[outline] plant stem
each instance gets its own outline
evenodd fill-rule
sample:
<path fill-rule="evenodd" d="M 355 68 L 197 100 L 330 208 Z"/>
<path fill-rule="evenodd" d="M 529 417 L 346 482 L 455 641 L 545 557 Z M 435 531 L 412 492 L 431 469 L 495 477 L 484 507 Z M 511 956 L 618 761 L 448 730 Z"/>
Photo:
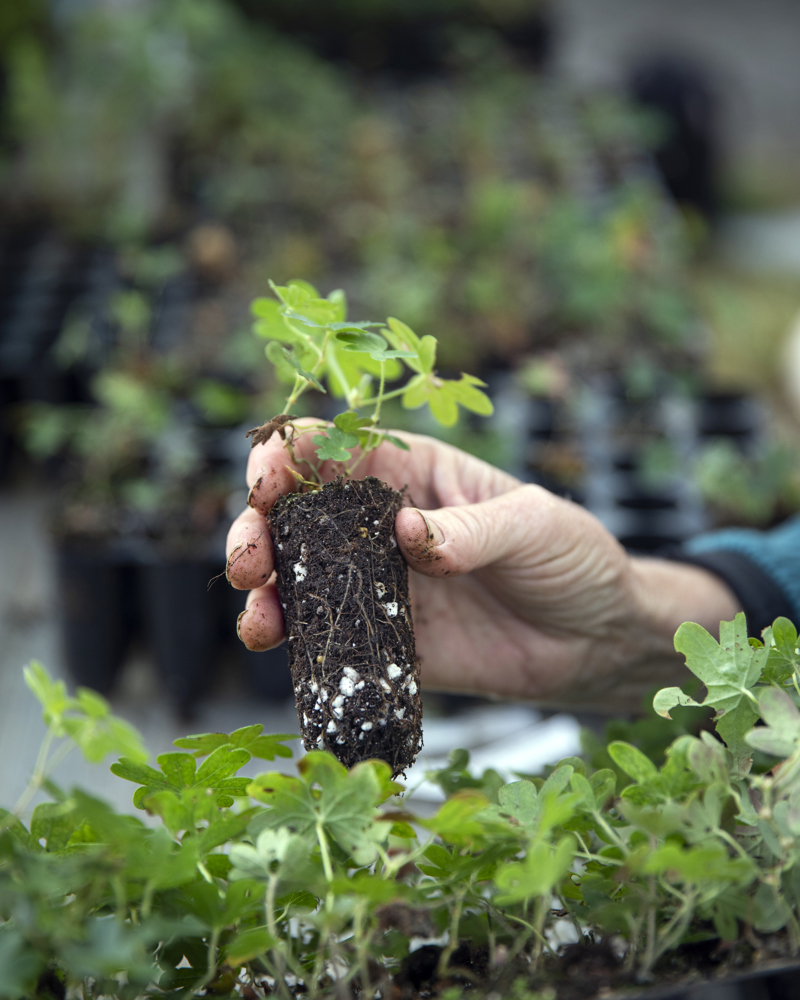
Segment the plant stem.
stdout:
<path fill-rule="evenodd" d="M 321 822 L 317 819 L 316 826 L 316 830 L 318 842 L 320 846 L 321 858 L 326 879 L 329 884 L 333 881 L 334 875 L 325 833 Z M 333 891 L 329 888 L 326 899 L 326 908 L 330 911 L 332 911 L 334 903 Z"/>
<path fill-rule="evenodd" d="M 267 889 L 265 901 L 265 915 L 269 933 L 276 942 L 275 946 L 271 949 L 275 963 L 275 981 L 279 993 L 286 998 L 291 999 L 285 979 L 286 963 L 284 954 L 280 944 L 280 939 L 274 912 L 274 907 L 277 879 L 275 875 L 270 874 L 267 884 Z"/>
<path fill-rule="evenodd" d="M 454 905 L 451 912 L 451 918 L 449 932 L 449 939 L 447 944 L 440 954 L 437 969 L 437 974 L 441 979 L 445 976 L 449 961 L 451 956 L 458 946 L 460 921 L 464 898 L 467 889 L 457 893 Z"/>
<path fill-rule="evenodd" d="M 222 929 L 218 927 L 213 930 L 208 946 L 208 958 L 207 970 L 202 979 L 195 984 L 191 991 L 190 996 L 198 996 L 200 991 L 211 983 L 217 971 L 217 962 L 216 957 L 218 944 Z"/>
<path fill-rule="evenodd" d="M 388 392 L 381 392 L 380 396 L 376 396 L 360 401 L 360 406 L 367 406 L 375 404 L 380 400 L 384 401 L 402 396 L 406 391 L 406 387 L 404 386 Z"/>
<path fill-rule="evenodd" d="M 555 953 L 540 929 L 536 925 L 538 918 L 538 912 L 535 912 L 533 924 L 519 917 L 512 914 L 505 914 L 506 918 L 519 923 L 530 931 L 537 941 L 536 959 L 541 954 L 542 946 L 555 958 Z M 536 908 L 538 910 L 538 901 L 537 899 Z M 543 912 L 542 921 L 544 916 Z"/>
<path fill-rule="evenodd" d="M 155 886 L 152 880 L 149 878 L 145 885 L 140 909 L 142 918 L 146 918 L 150 915 Z"/>
<path fill-rule="evenodd" d="M 75 745 L 70 741 L 66 741 L 59 746 L 52 759 L 48 761 L 48 754 L 53 741 L 56 737 L 56 733 L 53 727 L 49 727 L 40 747 L 35 766 L 28 784 L 15 805 L 12 813 L 0 822 L 0 832 L 8 827 L 14 818 L 19 819 L 24 814 L 32 799 L 41 788 L 48 776 L 66 757 L 73 750 Z"/>

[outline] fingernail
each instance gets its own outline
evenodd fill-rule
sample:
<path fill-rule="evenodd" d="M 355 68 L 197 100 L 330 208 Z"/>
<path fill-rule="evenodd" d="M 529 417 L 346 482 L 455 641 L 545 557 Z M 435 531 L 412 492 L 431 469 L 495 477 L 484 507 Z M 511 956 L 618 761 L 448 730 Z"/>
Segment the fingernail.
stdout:
<path fill-rule="evenodd" d="M 258 509 L 258 503 L 256 495 L 262 484 L 264 478 L 262 474 L 254 483 L 249 492 L 247 500 L 247 505 L 255 509 Z"/>
<path fill-rule="evenodd" d="M 443 531 L 439 526 L 432 518 L 425 514 L 420 509 L 414 508 L 426 524 L 427 540 L 430 545 L 437 546 L 441 545 L 445 540 Z"/>
<path fill-rule="evenodd" d="M 230 571 L 235 560 L 234 557 L 238 558 L 245 543 L 239 543 L 231 552 L 226 563 L 225 575 L 228 582 L 230 583 Z"/>
<path fill-rule="evenodd" d="M 236 627 L 237 635 L 240 640 L 244 641 L 242 637 L 240 628 L 242 620 L 245 614 L 250 610 L 247 608 L 239 614 L 237 618 L 237 622 Z"/>

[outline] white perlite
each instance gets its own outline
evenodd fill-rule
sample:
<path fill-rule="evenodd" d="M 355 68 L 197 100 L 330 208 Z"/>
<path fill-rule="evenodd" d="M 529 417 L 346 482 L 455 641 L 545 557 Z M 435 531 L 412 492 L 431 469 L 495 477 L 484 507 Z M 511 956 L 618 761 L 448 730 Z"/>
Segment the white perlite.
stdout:
<path fill-rule="evenodd" d="M 384 608 L 388 617 L 393 617 L 397 616 L 398 612 L 398 602 L 387 602 L 383 604 Z"/>
<path fill-rule="evenodd" d="M 370 731 L 373 727 L 373 726 L 372 722 L 365 722 L 361 724 L 361 729 L 366 732 L 366 731 Z"/>
<path fill-rule="evenodd" d="M 296 562 L 293 567 L 295 575 L 296 582 L 302 582 L 307 576 L 307 567 L 304 566 L 302 562 Z"/>
<path fill-rule="evenodd" d="M 377 595 L 379 599 L 383 598 L 386 592 L 386 587 L 384 583 L 380 581 L 375 581 L 375 588 Z"/>
<path fill-rule="evenodd" d="M 387 674 L 389 678 L 393 680 L 398 678 L 402 675 L 402 671 L 400 667 L 395 663 L 390 663 L 387 668 Z"/>
<path fill-rule="evenodd" d="M 355 692 L 355 685 L 352 679 L 346 676 L 341 678 L 339 688 L 343 696 L 352 696 Z"/>

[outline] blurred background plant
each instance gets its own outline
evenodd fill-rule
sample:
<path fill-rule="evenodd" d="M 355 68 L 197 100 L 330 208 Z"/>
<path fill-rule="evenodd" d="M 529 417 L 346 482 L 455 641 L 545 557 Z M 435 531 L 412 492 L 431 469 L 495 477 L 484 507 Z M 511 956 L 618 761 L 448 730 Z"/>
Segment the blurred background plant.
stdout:
<path fill-rule="evenodd" d="M 726 158 L 713 60 L 642 52 L 615 86 L 582 85 L 558 51 L 577 9 L 567 0 L 198 0 L 17 0 L 0 14 L 0 482 L 44 474 L 59 492 L 59 531 L 83 539 L 138 539 L 183 550 L 206 544 L 222 562 L 221 536 L 245 462 L 243 431 L 282 408 L 281 394 L 251 328 L 249 303 L 274 280 L 309 279 L 324 293 L 343 287 L 357 316 L 403 315 L 419 334 L 438 337 L 441 372 L 475 371 L 487 380 L 497 415 L 487 428 L 465 422 L 449 432 L 452 443 L 589 505 L 626 543 L 651 551 L 716 523 L 770 524 L 800 509 L 793 456 L 800 446 L 797 418 L 779 400 L 786 334 L 800 301 L 797 274 L 746 273 L 734 250 L 753 241 L 726 229 L 726 211 L 758 203 L 753 171 Z M 395 406 L 388 415 L 397 426 L 428 432 L 424 418 Z M 759 389 L 771 405 L 744 413 L 735 401 Z M 593 32 L 593 51 L 611 51 L 607 36 Z M 771 174 L 770 191 L 798 192 Z M 307 404 L 325 415 L 325 398 Z"/>

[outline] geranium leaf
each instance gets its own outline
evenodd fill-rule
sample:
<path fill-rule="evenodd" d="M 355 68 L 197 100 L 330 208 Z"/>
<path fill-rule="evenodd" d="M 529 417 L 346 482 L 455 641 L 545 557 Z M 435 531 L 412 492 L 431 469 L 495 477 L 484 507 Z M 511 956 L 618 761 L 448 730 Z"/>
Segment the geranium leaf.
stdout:
<path fill-rule="evenodd" d="M 355 448 L 359 443 L 359 437 L 353 434 L 345 433 L 335 426 L 323 434 L 315 435 L 312 440 L 317 447 L 316 452 L 320 460 L 329 460 L 341 462 L 347 462 L 353 457 L 349 449 Z"/>

